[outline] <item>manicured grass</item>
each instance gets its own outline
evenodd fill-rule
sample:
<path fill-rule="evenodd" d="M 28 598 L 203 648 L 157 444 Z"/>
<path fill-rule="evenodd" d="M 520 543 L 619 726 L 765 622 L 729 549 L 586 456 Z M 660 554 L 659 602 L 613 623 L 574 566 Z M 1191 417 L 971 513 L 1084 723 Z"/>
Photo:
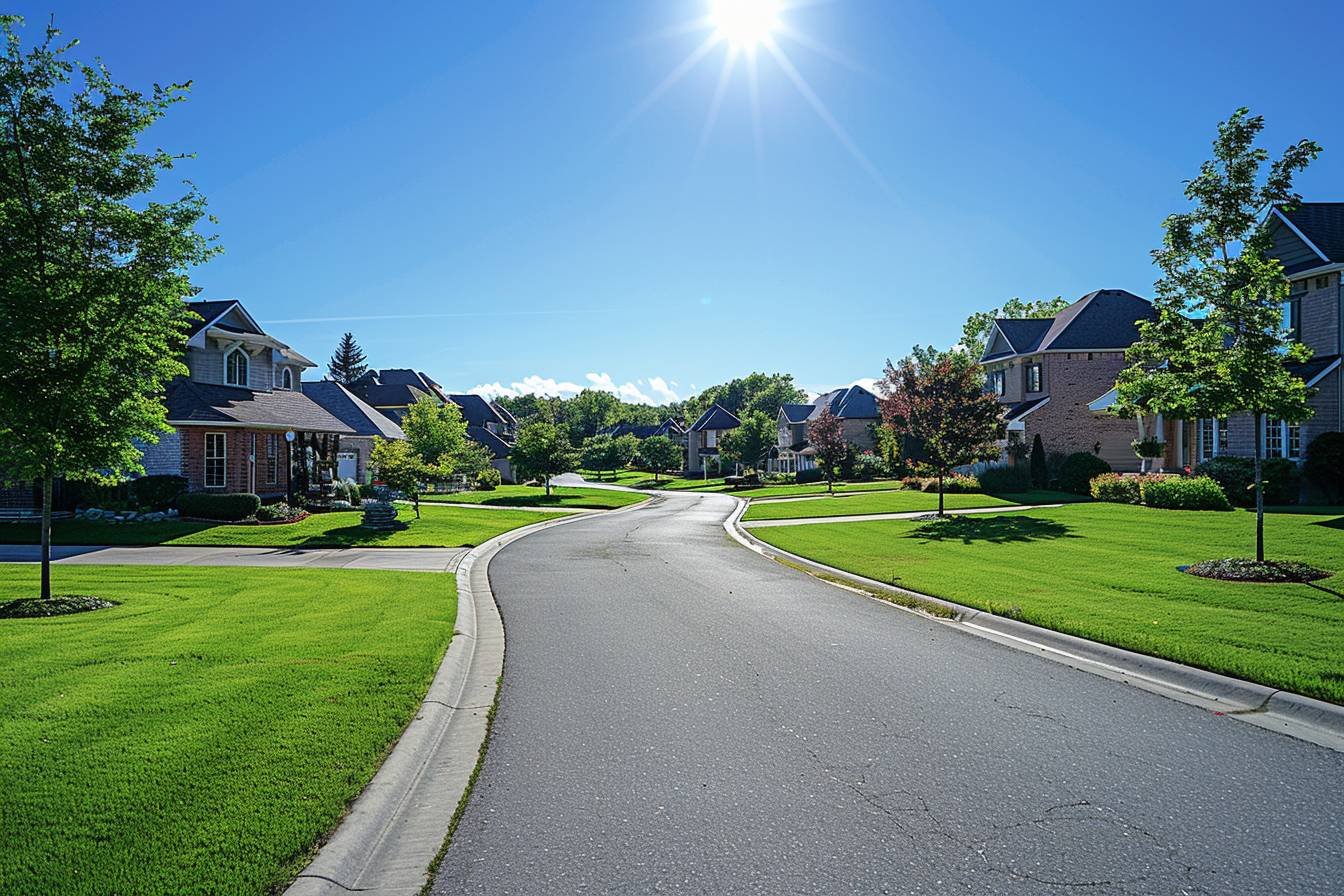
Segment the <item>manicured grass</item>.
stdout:
<path fill-rule="evenodd" d="M 647 496 L 608 489 L 564 487 L 553 487 L 551 496 L 547 496 L 544 487 L 534 487 L 521 485 L 502 485 L 491 491 L 468 491 L 450 494 L 423 496 L 422 502 L 468 503 L 492 506 L 535 507 L 554 507 L 560 509 L 614 509 L 647 500 Z"/>
<path fill-rule="evenodd" d="M 828 497 L 794 501 L 753 501 L 742 518 L 747 521 L 809 518 L 926 511 L 937 511 L 938 494 L 908 490 L 900 491 L 857 493 L 847 497 Z M 948 494 L 944 496 L 945 508 L 951 510 L 1025 504 L 1060 503 L 1060 492 L 1033 492 L 1019 495 L 994 496 L 976 493 L 968 494 Z M 1074 497 L 1063 495 L 1065 501 Z"/>
<path fill-rule="evenodd" d="M 0 787 L 4 808 L 0 813 L 0 889 L 7 893 L 267 894 L 299 872 L 323 834 L 333 828 L 417 710 L 452 635 L 456 606 L 452 575 L 350 570 L 57 566 L 53 572 L 56 591 L 104 596 L 122 602 L 118 607 L 56 618 L 0 620 Z M 0 565 L 0 601 L 31 594 L 37 589 L 37 569 L 30 565 Z"/>
<path fill-rule="evenodd" d="M 618 471 L 614 474 L 610 471 L 599 472 L 588 470 L 582 470 L 579 474 L 586 480 L 594 482 L 602 482 L 630 486 L 635 486 L 647 480 L 652 483 L 653 474 L 643 471 L 626 469 Z M 667 475 L 661 475 L 659 480 L 665 480 Z"/>
<path fill-rule="evenodd" d="M 827 494 L 826 483 L 811 483 L 803 485 L 768 485 L 752 488 L 738 488 L 727 486 L 722 477 L 699 478 L 662 477 L 656 485 L 648 474 L 643 474 L 645 478 L 621 483 L 637 488 L 648 489 L 689 490 L 713 492 L 725 492 L 742 497 L 777 497 Z M 836 483 L 835 493 L 901 490 L 901 484 L 893 480 L 878 480 L 869 482 Z"/>
<path fill-rule="evenodd" d="M 932 525 L 913 521 L 873 521 L 759 529 L 755 534 L 776 546 L 858 574 L 1050 628 L 1336 702 L 1344 702 L 1344 575 L 1344 507 L 1269 514 L 1266 521 L 1267 554 L 1274 559 L 1306 562 L 1338 574 L 1313 586 L 1301 584 L 1263 585 L 1222 582 L 1184 574 L 1176 568 L 1197 561 L 1253 554 L 1254 518 L 1246 512 L 1169 511 L 1115 504 L 1088 503 L 1053 509 L 963 517 Z"/>
<path fill-rule="evenodd" d="M 296 523 L 277 525 L 232 525 L 186 522 L 115 524 L 78 520 L 57 521 L 53 526 L 53 542 L 68 545 L 167 545 L 255 547 L 444 547 L 473 546 L 514 528 L 565 515 L 534 512 L 445 507 L 422 503 L 422 519 L 416 520 L 410 507 L 401 507 L 398 521 L 403 527 L 384 533 L 363 528 L 359 511 L 343 511 L 313 515 Z M 0 543 L 35 544 L 40 540 L 37 525 L 0 523 Z"/>

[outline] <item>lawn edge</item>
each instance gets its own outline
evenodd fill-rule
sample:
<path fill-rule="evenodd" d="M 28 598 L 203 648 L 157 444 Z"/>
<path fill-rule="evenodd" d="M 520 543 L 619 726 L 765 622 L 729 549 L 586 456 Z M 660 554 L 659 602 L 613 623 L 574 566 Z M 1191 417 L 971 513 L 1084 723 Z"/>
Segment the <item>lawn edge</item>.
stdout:
<path fill-rule="evenodd" d="M 842 588 L 982 638 L 1209 711 L 1344 753 L 1344 706 L 1015 620 L 937 597 L 875 580 L 778 548 L 756 537 L 740 523 L 749 502 L 736 498 L 737 505 L 723 524 L 729 536 L 746 548 L 762 556 Z"/>
<path fill-rule="evenodd" d="M 368 784 L 351 805 L 346 815 L 320 846 L 315 857 L 283 891 L 284 896 L 324 896 L 355 891 L 418 893 L 431 883 L 431 873 L 449 845 L 451 833 L 464 810 L 485 755 L 492 720 L 502 680 L 505 646 L 503 623 L 489 583 L 488 564 L 503 547 L 542 530 L 587 519 L 592 514 L 572 514 L 561 518 L 544 520 L 501 533 L 467 552 L 455 567 L 458 610 L 452 639 L 421 705 Z M 646 501 L 604 513 L 621 513 L 645 507 Z"/>

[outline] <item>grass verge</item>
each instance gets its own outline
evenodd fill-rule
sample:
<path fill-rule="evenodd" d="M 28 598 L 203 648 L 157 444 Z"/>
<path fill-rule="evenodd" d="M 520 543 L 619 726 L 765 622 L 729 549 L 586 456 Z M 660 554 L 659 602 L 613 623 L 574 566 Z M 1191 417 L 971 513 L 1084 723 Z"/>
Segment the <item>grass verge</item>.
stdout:
<path fill-rule="evenodd" d="M 422 502 L 434 503 L 473 504 L 496 507 L 541 507 L 561 509 L 616 509 L 646 500 L 648 496 L 608 489 L 565 487 L 554 487 L 551 495 L 547 496 L 544 488 L 520 485 L 502 485 L 491 491 L 469 491 L 451 494 L 422 496 Z"/>
<path fill-rule="evenodd" d="M 960 517 L 933 525 L 915 521 L 870 521 L 758 529 L 752 534 L 781 549 L 880 581 L 1049 628 L 1338 703 L 1344 703 L 1344 559 L 1341 541 L 1344 509 L 1319 508 L 1314 512 L 1271 513 L 1266 520 L 1267 550 L 1274 559 L 1308 563 L 1336 574 L 1313 584 L 1247 584 L 1204 579 L 1180 572 L 1181 566 L 1246 550 L 1253 538 L 1254 520 L 1249 514 L 1159 510 L 1125 505 L 1090 503 L 1052 509 Z"/>
<path fill-rule="evenodd" d="M 121 605 L 85 615 L 0 622 L 0 786 L 6 808 L 0 814 L 0 879 L 6 892 L 184 894 L 272 892 L 295 875 L 370 778 L 421 702 L 451 636 L 457 606 L 452 575 L 352 570 L 122 567 L 58 567 L 58 587 L 115 599 Z M 27 565 L 0 567 L 0 600 L 35 590 L 37 570 Z"/>
<path fill-rule="evenodd" d="M 850 496 L 811 498 L 801 501 L 753 501 L 743 517 L 744 521 L 812 518 L 888 513 L 936 511 L 938 503 L 938 494 L 908 490 L 898 491 L 856 493 Z M 1074 497 L 1053 492 L 1034 492 L 1020 495 L 995 496 L 977 493 L 944 495 L 945 507 L 950 510 L 1003 506 L 1018 504 L 1056 503 Z"/>

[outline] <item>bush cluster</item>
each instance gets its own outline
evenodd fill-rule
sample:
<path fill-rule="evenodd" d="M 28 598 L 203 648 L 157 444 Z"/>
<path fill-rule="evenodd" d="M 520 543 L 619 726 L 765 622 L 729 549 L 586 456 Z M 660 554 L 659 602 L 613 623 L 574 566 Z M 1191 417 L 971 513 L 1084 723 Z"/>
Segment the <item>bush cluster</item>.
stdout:
<path fill-rule="evenodd" d="M 992 494 L 1025 492 L 1031 488 L 1032 484 L 1029 467 L 1025 464 L 1019 464 L 1012 466 L 992 467 L 984 470 L 977 475 L 981 487 L 984 492 Z"/>
<path fill-rule="evenodd" d="M 201 492 L 191 492 L 180 496 L 177 500 L 179 510 L 183 516 L 215 521 L 232 522 L 241 521 L 255 516 L 261 505 L 260 497 L 250 493 L 238 493 L 220 494 Z"/>
<path fill-rule="evenodd" d="M 135 502 L 157 512 L 172 507 L 177 498 L 188 491 L 188 480 L 182 476 L 172 475 L 147 475 L 131 481 L 131 491 Z"/>
<path fill-rule="evenodd" d="M 1141 503 L 1141 491 L 1140 478 L 1135 476 L 1124 476 L 1113 472 L 1102 474 L 1093 478 L 1090 483 L 1090 494 L 1094 499 L 1107 502 L 1137 504 Z"/>
<path fill-rule="evenodd" d="M 502 484 L 502 476 L 499 470 L 493 467 L 486 467 L 478 472 L 475 482 L 475 490 L 490 491 L 495 489 Z"/>
<path fill-rule="evenodd" d="M 1207 476 L 1172 477 L 1149 477 L 1141 485 L 1141 499 L 1144 504 L 1156 508 L 1186 510 L 1208 510 L 1227 511 L 1233 509 L 1223 490 L 1215 480 Z"/>
<path fill-rule="evenodd" d="M 812 468 L 798 471 L 795 477 L 797 484 L 810 484 L 824 481 L 825 477 L 822 470 L 818 468 Z"/>
<path fill-rule="evenodd" d="M 1254 462 L 1252 458 L 1222 456 L 1214 458 L 1199 464 L 1194 473 L 1214 479 L 1221 487 L 1228 499 L 1239 506 L 1253 506 L 1255 502 L 1254 480 Z M 1296 464 L 1284 458 L 1267 458 L 1262 461 L 1262 476 L 1265 488 L 1264 497 L 1265 504 L 1287 504 L 1296 502 L 1300 488 L 1300 473 Z"/>
<path fill-rule="evenodd" d="M 344 501 L 352 507 L 358 507 L 361 500 L 361 492 L 360 487 L 354 480 L 346 479 L 333 482 L 333 501 Z"/>
<path fill-rule="evenodd" d="M 1316 437 L 1308 446 L 1302 472 L 1309 480 L 1324 492 L 1327 500 L 1338 502 L 1344 501 L 1344 432 L 1326 432 Z"/>
<path fill-rule="evenodd" d="M 275 522 L 295 520 L 304 515 L 304 511 L 293 507 L 284 502 L 279 502 L 260 506 L 255 514 L 257 520 L 263 522 Z"/>
<path fill-rule="evenodd" d="M 1058 473 L 1058 486 L 1060 490 L 1081 495 L 1090 495 L 1090 480 L 1102 474 L 1112 472 L 1111 466 L 1103 459 L 1093 453 L 1084 451 L 1070 454 L 1063 460 Z"/>
<path fill-rule="evenodd" d="M 954 474 L 943 479 L 943 491 L 948 494 L 963 493 L 978 493 L 982 491 L 981 484 L 977 477 Z M 936 493 L 938 489 L 938 481 L 936 477 L 927 477 L 907 476 L 900 480 L 904 488 L 923 492 Z"/>
<path fill-rule="evenodd" d="M 870 481 L 887 474 L 887 467 L 881 457 L 870 451 L 864 451 L 853 455 L 851 478 L 856 481 Z"/>

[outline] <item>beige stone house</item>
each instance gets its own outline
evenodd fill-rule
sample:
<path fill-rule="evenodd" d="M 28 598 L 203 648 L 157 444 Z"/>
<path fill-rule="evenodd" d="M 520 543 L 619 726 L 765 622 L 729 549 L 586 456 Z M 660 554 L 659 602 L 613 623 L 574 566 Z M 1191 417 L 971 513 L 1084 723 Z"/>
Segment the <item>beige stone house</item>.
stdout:
<path fill-rule="evenodd" d="M 808 445 L 807 424 L 827 409 L 842 421 L 842 428 L 846 442 L 863 451 L 875 450 L 876 444 L 875 426 L 881 423 L 877 396 L 867 389 L 856 384 L 846 388 L 837 389 L 820 395 L 810 403 L 782 405 L 777 415 L 778 441 L 769 461 L 768 470 L 773 473 L 795 473 L 815 467 L 814 452 Z"/>

